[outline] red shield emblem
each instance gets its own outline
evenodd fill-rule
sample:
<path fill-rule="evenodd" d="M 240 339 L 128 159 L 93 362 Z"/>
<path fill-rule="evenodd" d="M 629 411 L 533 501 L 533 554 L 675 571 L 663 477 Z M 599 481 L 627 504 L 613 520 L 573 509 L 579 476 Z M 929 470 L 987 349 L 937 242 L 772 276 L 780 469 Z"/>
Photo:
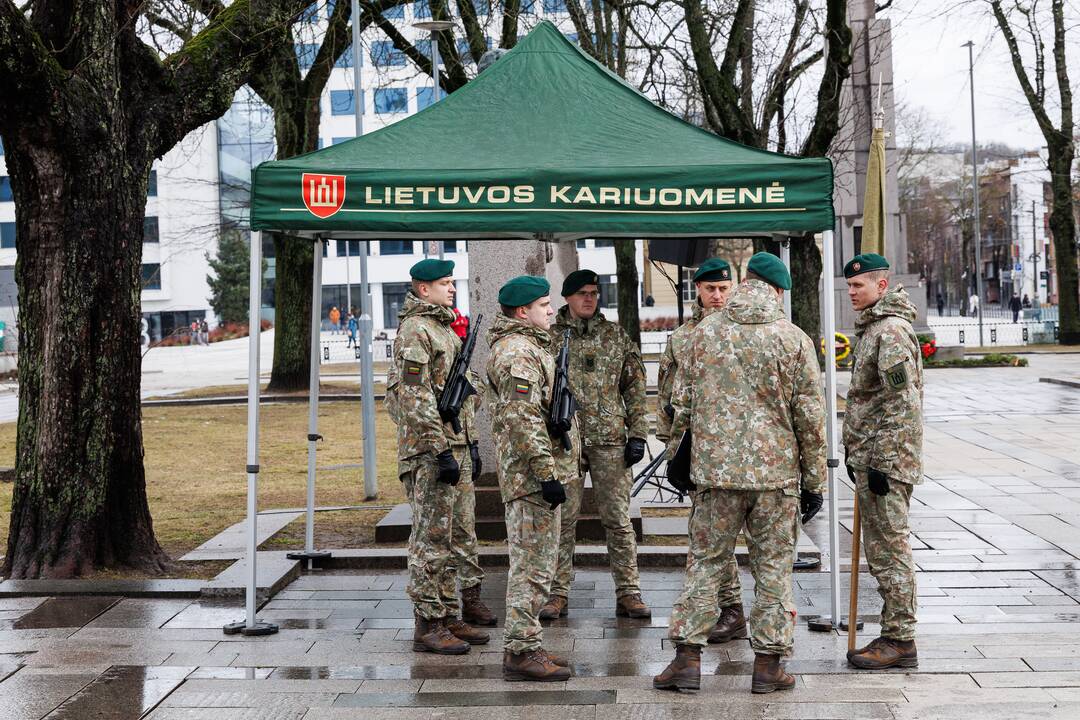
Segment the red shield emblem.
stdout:
<path fill-rule="evenodd" d="M 346 177 L 342 175 L 333 175 L 318 173 L 302 173 L 302 193 L 305 206 L 313 215 L 322 219 L 332 216 L 343 207 L 346 193 Z"/>

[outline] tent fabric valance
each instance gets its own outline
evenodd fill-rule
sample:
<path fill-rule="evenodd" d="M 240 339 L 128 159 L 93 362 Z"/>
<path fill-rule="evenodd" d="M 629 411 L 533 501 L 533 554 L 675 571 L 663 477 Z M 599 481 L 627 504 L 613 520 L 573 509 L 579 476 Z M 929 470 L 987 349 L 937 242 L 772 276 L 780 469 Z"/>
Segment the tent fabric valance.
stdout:
<path fill-rule="evenodd" d="M 480 76 L 433 106 L 378 131 L 303 156 L 261 164 L 254 172 L 252 229 L 340 233 L 358 237 L 532 237 L 674 237 L 816 232 L 834 227 L 832 163 L 826 158 L 796 158 L 743 146 L 686 123 L 657 106 L 568 41 L 551 23 L 545 21 Z"/>

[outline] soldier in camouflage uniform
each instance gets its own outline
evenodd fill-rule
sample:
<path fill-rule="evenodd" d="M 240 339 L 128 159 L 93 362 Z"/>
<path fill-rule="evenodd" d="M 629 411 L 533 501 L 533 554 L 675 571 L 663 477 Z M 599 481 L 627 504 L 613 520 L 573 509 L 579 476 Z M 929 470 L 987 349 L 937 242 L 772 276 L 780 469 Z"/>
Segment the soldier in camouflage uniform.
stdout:
<path fill-rule="evenodd" d="M 659 366 L 657 410 L 657 438 L 665 442 L 670 441 L 670 424 L 675 411 L 670 401 L 678 365 L 688 363 L 694 330 L 703 319 L 725 305 L 733 286 L 730 264 L 719 258 L 710 258 L 700 265 L 693 277 L 696 293 L 691 319 L 675 330 L 669 338 Z M 717 598 L 717 621 L 708 638 L 710 645 L 748 637 L 736 558 L 733 554 L 720 571 L 720 588 Z"/>
<path fill-rule="evenodd" d="M 916 581 L 909 537 L 908 515 L 913 486 L 922 482 L 922 360 L 918 341 L 912 326 L 917 311 L 902 287 L 889 287 L 888 262 L 878 254 L 855 256 L 845 267 L 849 298 L 858 314 L 856 321 L 857 341 L 843 429 L 847 469 L 856 488 L 861 520 L 863 552 L 883 600 L 881 636 L 862 649 L 847 653 L 850 664 L 866 669 L 918 666 L 914 639 L 916 619 Z"/>
<path fill-rule="evenodd" d="M 400 324 L 387 381 L 387 405 L 392 418 L 398 427 L 398 471 L 412 509 L 412 527 L 409 540 L 409 582 L 407 590 L 415 609 L 414 651 L 447 654 L 464 654 L 474 645 L 489 643 L 489 635 L 466 624 L 458 615 L 452 543 L 454 510 L 458 495 L 456 487 L 462 474 L 471 476 L 469 413 L 461 413 L 461 434 L 441 418 L 436 406 L 462 342 L 449 326 L 456 317 L 451 309 L 454 299 L 453 262 L 428 259 L 411 267 L 412 288 L 400 313 Z"/>
<path fill-rule="evenodd" d="M 500 314 L 487 334 L 491 350 L 487 370 L 487 401 L 491 416 L 501 495 L 504 502 L 509 558 L 504 639 L 503 678 L 518 681 L 562 681 L 571 676 L 567 661 L 544 651 L 538 613 L 548 592 L 556 565 L 559 527 L 558 506 L 566 500 L 565 486 L 577 475 L 581 447 L 575 424 L 567 435 L 572 449 L 567 450 L 549 434 L 547 422 L 555 376 L 555 363 L 547 330 L 551 322 L 550 285 L 542 277 L 520 276 L 506 283 L 499 291 Z"/>
<path fill-rule="evenodd" d="M 641 598 L 636 553 L 636 539 L 629 512 L 632 478 L 630 468 L 643 458 L 648 431 L 645 374 L 638 347 L 618 324 L 610 322 L 598 311 L 599 279 L 595 271 L 579 270 L 567 275 L 561 291 L 568 304 L 559 310 L 551 332 L 553 353 L 559 353 L 566 329 L 571 329 L 569 382 L 578 403 L 577 415 L 582 437 L 582 470 L 567 487 L 567 501 L 562 510 L 557 569 L 548 600 L 540 612 L 541 619 L 553 619 L 567 614 L 569 590 L 573 575 L 573 560 L 577 520 L 584 489 L 584 472 L 589 473 L 607 540 L 608 555 L 616 590 L 616 614 L 641 618 L 652 614 Z"/>
<path fill-rule="evenodd" d="M 689 362 L 679 367 L 673 399 L 675 410 L 668 456 L 674 458 L 687 430 L 692 436 L 689 480 L 695 491 L 685 589 L 674 605 L 669 634 L 676 647 L 676 659 L 653 681 L 656 688 L 696 691 L 700 686 L 700 652 L 716 619 L 716 600 L 721 569 L 731 556 L 739 533 L 745 526 L 751 571 L 755 581 L 755 600 L 751 615 L 751 643 L 755 656 L 751 691 L 761 693 L 793 688 L 796 680 L 781 668 L 780 659 L 792 652 L 796 609 L 792 592 L 792 563 L 801 504 L 805 521 L 820 507 L 826 478 L 825 409 L 815 344 L 785 317 L 781 302 L 782 291 L 790 288 L 790 274 L 777 257 L 761 252 L 750 259 L 747 278 L 733 294 L 724 309 L 702 321 L 695 332 Z"/>

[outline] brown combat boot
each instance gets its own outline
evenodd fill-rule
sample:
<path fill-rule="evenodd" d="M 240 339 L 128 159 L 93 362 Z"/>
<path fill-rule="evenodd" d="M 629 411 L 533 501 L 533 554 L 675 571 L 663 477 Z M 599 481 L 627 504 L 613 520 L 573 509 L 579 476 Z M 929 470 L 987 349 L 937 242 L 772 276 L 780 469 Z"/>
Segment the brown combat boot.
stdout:
<path fill-rule="evenodd" d="M 455 655 L 465 654 L 469 652 L 471 646 L 466 642 L 458 638 L 447 629 L 443 618 L 439 618 L 428 620 L 416 615 L 415 620 L 413 647 L 413 652 L 429 652 L 438 654 Z"/>
<path fill-rule="evenodd" d="M 552 595 L 541 608 L 538 616 L 540 620 L 553 620 L 558 618 L 567 616 L 568 612 L 568 597 L 557 595 Z"/>
<path fill-rule="evenodd" d="M 652 614 L 650 608 L 643 602 L 640 593 L 634 593 L 617 598 L 616 607 L 616 615 L 634 618 L 651 618 Z"/>
<path fill-rule="evenodd" d="M 676 657 L 662 672 L 653 678 L 653 687 L 657 689 L 672 689 L 678 691 L 697 692 L 700 688 L 700 658 L 701 648 L 697 646 L 678 644 L 676 648 Z"/>
<path fill-rule="evenodd" d="M 708 637 L 708 643 L 712 644 L 723 643 L 736 639 L 743 639 L 748 637 L 747 628 L 747 622 L 741 604 L 739 605 L 721 608 L 721 613 L 717 622 Z"/>
<path fill-rule="evenodd" d="M 471 645 L 486 645 L 490 640 L 490 635 L 486 632 L 477 629 L 460 619 L 455 617 L 448 617 L 444 619 L 446 626 L 450 633 L 459 639 L 464 641 Z"/>
<path fill-rule="evenodd" d="M 540 651 L 544 653 L 553 664 L 562 667 L 569 667 L 570 663 L 569 659 L 565 657 L 551 652 L 541 648 Z"/>
<path fill-rule="evenodd" d="M 894 667 L 914 668 L 918 666 L 917 651 L 914 640 L 902 641 L 889 638 L 879 637 L 872 641 L 864 648 L 853 651 L 848 651 L 847 657 L 850 664 L 861 669 L 879 670 Z"/>
<path fill-rule="evenodd" d="M 477 626 L 495 626 L 497 621 L 495 614 L 491 611 L 481 599 L 480 594 L 480 585 L 461 589 L 462 605 L 462 619 L 469 624 Z"/>
<path fill-rule="evenodd" d="M 752 693 L 758 694 L 769 693 L 779 690 L 788 690 L 794 688 L 796 682 L 793 676 L 785 672 L 780 663 L 780 655 L 755 653 L 752 681 Z"/>
<path fill-rule="evenodd" d="M 569 668 L 556 665 L 542 649 L 538 649 L 517 654 L 505 650 L 503 662 L 503 678 L 507 681 L 555 682 L 568 680 L 572 674 Z"/>

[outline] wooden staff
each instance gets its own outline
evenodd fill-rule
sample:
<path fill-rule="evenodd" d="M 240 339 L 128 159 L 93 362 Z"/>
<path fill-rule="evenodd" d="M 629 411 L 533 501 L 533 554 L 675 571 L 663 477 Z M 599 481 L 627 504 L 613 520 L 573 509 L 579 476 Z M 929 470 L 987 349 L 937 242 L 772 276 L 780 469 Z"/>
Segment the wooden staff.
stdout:
<path fill-rule="evenodd" d="M 850 578 L 850 594 L 848 624 L 848 650 L 854 650 L 856 645 L 858 618 L 858 582 L 860 555 L 861 523 L 859 509 L 858 492 L 856 484 L 853 521 L 852 528 L 853 535 L 852 544 Z"/>

